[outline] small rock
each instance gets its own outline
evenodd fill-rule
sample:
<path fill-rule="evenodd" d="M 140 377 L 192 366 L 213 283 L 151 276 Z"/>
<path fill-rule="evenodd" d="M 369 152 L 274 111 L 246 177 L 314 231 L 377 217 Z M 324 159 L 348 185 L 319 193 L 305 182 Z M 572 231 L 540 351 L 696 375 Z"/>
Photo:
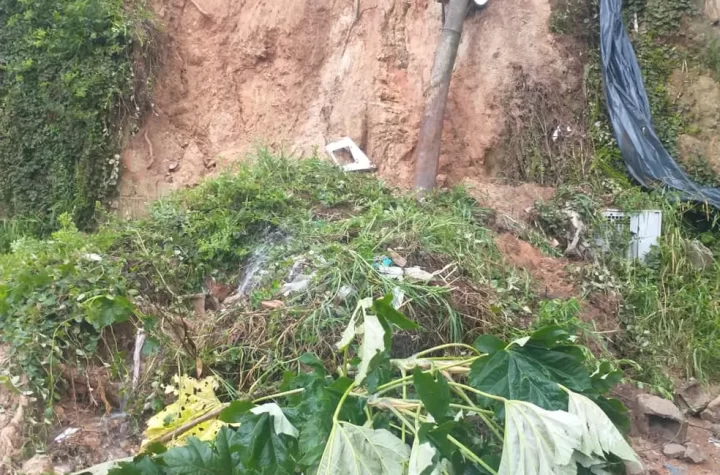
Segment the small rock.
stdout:
<path fill-rule="evenodd" d="M 705 387 L 698 381 L 694 379 L 692 379 L 676 392 L 676 401 L 681 409 L 686 413 L 697 415 L 705 409 L 711 401 L 712 397 Z"/>
<path fill-rule="evenodd" d="M 32 475 L 53 474 L 55 473 L 50 456 L 44 455 L 36 455 L 25 462 L 22 467 L 21 472 L 26 475 Z"/>
<path fill-rule="evenodd" d="M 639 408 L 644 414 L 656 416 L 678 421 L 683 421 L 684 419 L 682 414 L 678 408 L 671 401 L 649 394 L 641 394 L 637 396 L 637 400 Z"/>
<path fill-rule="evenodd" d="M 708 458 L 704 452 L 697 444 L 693 443 L 688 443 L 684 455 L 685 460 L 695 464 L 700 464 L 704 462 Z"/>
<path fill-rule="evenodd" d="M 175 171 L 178 169 L 179 165 L 180 164 L 176 161 L 172 161 L 168 166 L 168 170 L 171 172 Z"/>
<path fill-rule="evenodd" d="M 663 449 L 663 454 L 670 458 L 676 459 L 685 455 L 686 449 L 683 445 L 677 444 L 666 444 Z"/>
<path fill-rule="evenodd" d="M 713 256 L 712 251 L 705 246 L 700 242 L 696 240 L 691 241 L 685 241 L 684 247 L 689 263 L 697 270 L 704 270 L 713 266 Z"/>
<path fill-rule="evenodd" d="M 671 442 L 676 441 L 685 442 L 687 434 L 687 425 L 681 412 L 673 402 L 650 394 L 639 394 L 637 398 L 638 413 L 637 414 L 637 426 L 640 433 L 651 439 Z"/>
<path fill-rule="evenodd" d="M 642 465 L 635 462 L 628 462 L 624 462 L 626 475 L 646 475 L 648 472 Z"/>
<path fill-rule="evenodd" d="M 702 419 L 716 424 L 720 424 L 720 396 L 718 396 L 708 404 L 707 408 L 701 412 L 701 417 Z"/>
<path fill-rule="evenodd" d="M 64 464 L 55 465 L 54 467 L 54 471 L 55 475 L 64 475 L 71 474 L 76 471 L 75 470 L 75 466 L 74 465 L 69 463 Z"/>
<path fill-rule="evenodd" d="M 718 423 L 711 425 L 711 430 L 714 437 L 720 439 L 720 424 L 716 424 Z"/>

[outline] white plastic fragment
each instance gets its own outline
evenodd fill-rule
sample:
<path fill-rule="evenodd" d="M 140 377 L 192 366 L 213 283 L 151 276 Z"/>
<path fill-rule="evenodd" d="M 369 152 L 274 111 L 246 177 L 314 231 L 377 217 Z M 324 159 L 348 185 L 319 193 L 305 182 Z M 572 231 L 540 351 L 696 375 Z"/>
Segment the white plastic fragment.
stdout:
<path fill-rule="evenodd" d="M 63 441 L 80 431 L 80 429 L 71 427 L 66 429 L 57 436 L 56 436 L 54 440 L 57 444 Z"/>
<path fill-rule="evenodd" d="M 352 139 L 348 137 L 345 137 L 337 141 L 326 145 L 326 150 L 336 165 L 340 166 L 344 170 L 349 172 L 356 171 L 370 171 L 375 169 L 375 167 L 370 161 L 366 154 L 358 147 Z M 352 156 L 353 162 L 346 164 L 341 164 L 336 154 L 334 153 L 344 149 L 348 150 Z"/>
<path fill-rule="evenodd" d="M 286 283 L 282 285 L 281 290 L 284 296 L 288 296 L 291 293 L 300 292 L 304 291 L 308 288 L 309 284 L 316 274 L 314 272 L 310 274 L 302 274 L 295 277 L 292 282 Z"/>
<path fill-rule="evenodd" d="M 427 282 L 431 280 L 436 274 L 428 272 L 416 266 L 415 267 L 411 267 L 404 269 L 404 274 L 408 277 L 419 281 L 423 281 Z"/>
<path fill-rule="evenodd" d="M 403 290 L 399 287 L 395 287 L 392 292 L 393 296 L 392 306 L 397 310 L 403 305 L 404 301 L 405 294 Z"/>
<path fill-rule="evenodd" d="M 337 294 L 337 297 L 340 301 L 344 301 L 351 295 L 355 292 L 354 288 L 350 285 L 343 285 L 339 290 Z"/>
<path fill-rule="evenodd" d="M 393 279 L 402 279 L 404 272 L 402 268 L 394 266 L 389 266 L 379 265 L 377 269 L 379 273 Z"/>

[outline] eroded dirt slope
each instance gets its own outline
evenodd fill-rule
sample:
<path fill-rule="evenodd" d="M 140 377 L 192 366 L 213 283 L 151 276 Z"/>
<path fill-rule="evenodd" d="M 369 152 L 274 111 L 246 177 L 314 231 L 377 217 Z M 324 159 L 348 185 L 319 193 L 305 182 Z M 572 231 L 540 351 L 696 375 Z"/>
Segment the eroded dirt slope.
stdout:
<path fill-rule="evenodd" d="M 414 152 L 427 82 L 441 25 L 441 5 L 433 0 L 360 0 L 357 18 L 354 0 L 280 2 L 266 0 L 155 0 L 154 8 L 164 28 L 162 67 L 155 90 L 155 109 L 123 153 L 124 177 L 121 186 L 121 207 L 130 214 L 149 199 L 174 188 L 191 185 L 260 144 L 285 147 L 287 152 L 309 153 L 342 136 L 351 136 L 378 166 L 379 173 L 394 184 L 404 186 L 412 182 Z M 467 21 L 459 53 L 447 111 L 440 172 L 452 183 L 468 177 L 481 180 L 484 174 L 484 158 L 501 136 L 508 116 L 514 108 L 528 107 L 519 98 L 512 104 L 513 79 L 520 70 L 539 82 L 565 88 L 567 60 L 564 65 L 548 29 L 550 10 L 549 0 L 492 0 L 484 11 L 473 13 Z"/>

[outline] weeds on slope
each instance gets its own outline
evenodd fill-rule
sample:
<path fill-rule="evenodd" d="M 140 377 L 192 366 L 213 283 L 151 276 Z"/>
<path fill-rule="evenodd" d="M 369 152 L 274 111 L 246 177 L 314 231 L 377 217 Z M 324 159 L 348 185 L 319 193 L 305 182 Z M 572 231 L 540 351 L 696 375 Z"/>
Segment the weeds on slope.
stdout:
<path fill-rule="evenodd" d="M 705 380 L 718 377 L 718 368 L 714 363 L 720 356 L 720 304 L 715 297 L 720 291 L 720 266 L 717 261 L 701 269 L 692 263 L 692 244 L 699 235 L 717 257 L 719 249 L 717 220 L 708 209 L 701 210 L 696 205 L 680 202 L 672 196 L 657 192 L 647 194 L 636 187 L 619 192 L 611 200 L 612 205 L 627 212 L 652 209 L 661 210 L 663 214 L 662 233 L 659 243 L 643 263 L 627 260 L 622 247 L 613 246 L 611 251 L 593 250 L 594 263 L 587 266 L 580 275 L 582 287 L 588 292 L 602 292 L 620 300 L 619 319 L 623 327 L 623 336 L 618 340 L 617 353 L 639 362 L 645 371 L 634 376 L 657 385 L 668 387 L 668 376 L 683 377 L 693 376 Z M 560 236 L 564 231 L 560 217 L 563 209 L 575 209 L 589 226 L 586 236 L 591 239 L 604 222 L 600 214 L 601 201 L 580 193 L 562 191 L 553 202 L 540 207 L 541 221 L 549 233 Z M 618 242 L 628 242 L 630 236 L 617 236 Z M 702 234 L 698 226 L 703 226 Z"/>
<path fill-rule="evenodd" d="M 17 372 L 28 373 L 32 387 L 50 408 L 57 395 L 70 392 L 75 368 L 88 368 L 100 362 L 107 380 L 128 380 L 137 328 L 145 330 L 143 377 L 135 384 L 114 388 L 116 402 L 106 390 L 110 404 L 155 404 L 163 398 L 158 383 L 168 371 L 219 375 L 228 394 L 248 389 L 263 381 L 282 377 L 283 370 L 297 365 L 298 355 L 311 350 L 327 360 L 335 357 L 332 347 L 360 296 L 402 295 L 402 309 L 422 326 L 420 333 L 399 335 L 392 356 L 406 356 L 431 344 L 472 339 L 479 331 L 491 330 L 504 337 L 533 301 L 529 278 L 505 266 L 487 227 L 490 215 L 460 190 L 439 193 L 420 205 L 413 197 L 400 196 L 373 177 L 346 174 L 331 165 L 314 159 L 298 161 L 274 157 L 263 151 L 251 163 L 155 204 L 146 219 L 126 222 L 106 216 L 96 233 L 86 234 L 77 230 L 67 216 L 61 220 L 63 228 L 45 240 L 22 238 L 12 244 L 12 251 L 0 257 L 0 325 L 3 342 L 10 346 Z M 431 280 L 406 278 L 397 281 L 382 267 L 391 264 L 438 272 Z M 246 294 L 235 303 L 219 306 L 219 301 L 245 283 Z M 283 287 L 301 274 L 308 286 L 287 294 Z M 248 271 L 259 261 L 258 271 L 248 277 Z M 133 396 L 152 393 L 145 402 Z"/>

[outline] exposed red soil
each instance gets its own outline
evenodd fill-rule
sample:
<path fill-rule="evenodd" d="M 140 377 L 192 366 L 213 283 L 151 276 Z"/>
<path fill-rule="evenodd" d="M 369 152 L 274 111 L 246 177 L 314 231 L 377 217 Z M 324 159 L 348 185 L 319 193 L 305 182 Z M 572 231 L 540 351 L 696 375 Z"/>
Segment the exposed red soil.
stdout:
<path fill-rule="evenodd" d="M 327 142 L 346 136 L 353 138 L 376 164 L 380 175 L 397 186 L 410 186 L 414 169 L 414 150 L 436 43 L 441 30 L 441 5 L 433 0 L 360 0 L 357 19 L 353 1 L 296 0 L 288 3 L 265 0 L 155 0 L 152 5 L 164 27 L 161 66 L 154 94 L 154 112 L 124 150 L 120 205 L 122 212 L 132 214 L 142 208 L 146 202 L 173 189 L 192 185 L 263 144 L 304 155 L 323 150 Z M 562 91 L 571 79 L 548 27 L 550 0 L 509 0 L 489 3 L 483 11 L 472 13 L 466 22 L 453 78 L 445 123 L 440 171 L 451 184 L 469 177 L 481 181 L 485 175 L 485 157 L 505 133 L 506 107 L 525 107 L 522 97 L 514 97 L 514 76 L 519 72 Z"/>

